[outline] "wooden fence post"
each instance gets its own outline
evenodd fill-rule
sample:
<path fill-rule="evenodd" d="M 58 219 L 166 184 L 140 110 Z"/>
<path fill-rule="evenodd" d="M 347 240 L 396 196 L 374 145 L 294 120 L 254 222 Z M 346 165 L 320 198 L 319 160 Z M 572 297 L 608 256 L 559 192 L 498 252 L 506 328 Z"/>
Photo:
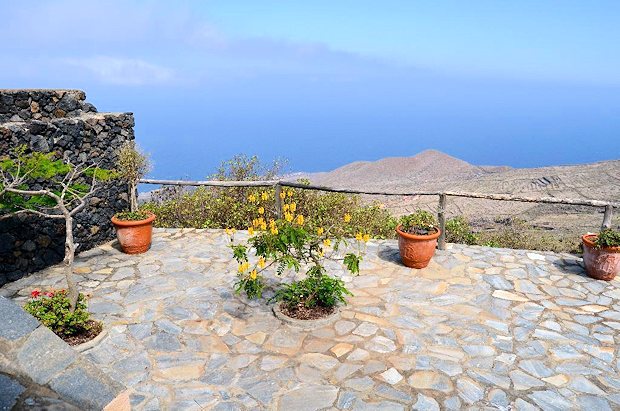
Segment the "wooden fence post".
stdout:
<path fill-rule="evenodd" d="M 276 214 L 278 219 L 282 219 L 282 200 L 281 195 L 282 191 L 282 187 L 278 182 L 275 186 L 275 200 Z"/>
<path fill-rule="evenodd" d="M 605 208 L 603 223 L 602 222 L 601 230 L 607 229 L 611 228 L 612 222 L 613 210 L 613 206 L 609 203 Z"/>
<path fill-rule="evenodd" d="M 439 194 L 438 218 L 440 231 L 441 232 L 438 241 L 438 248 L 441 250 L 445 250 L 446 246 L 445 217 L 445 212 L 447 200 L 446 194 Z"/>

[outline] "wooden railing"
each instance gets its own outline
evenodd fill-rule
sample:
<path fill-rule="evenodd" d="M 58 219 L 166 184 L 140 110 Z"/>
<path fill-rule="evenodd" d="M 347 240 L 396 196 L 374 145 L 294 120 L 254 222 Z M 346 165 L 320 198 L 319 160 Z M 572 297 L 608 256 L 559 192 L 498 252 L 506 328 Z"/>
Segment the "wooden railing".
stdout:
<path fill-rule="evenodd" d="M 438 243 L 439 249 L 445 249 L 445 214 L 448 197 L 456 197 L 506 201 L 583 206 L 599 207 L 604 208 L 604 215 L 601 229 L 611 227 L 614 206 L 620 209 L 620 203 L 599 200 L 581 199 L 564 199 L 552 197 L 542 197 L 536 198 L 499 194 L 474 193 L 450 191 L 431 191 L 391 192 L 355 190 L 322 186 L 277 180 L 247 181 L 231 181 L 209 180 L 202 181 L 143 179 L 139 182 L 145 184 L 187 186 L 232 187 L 273 187 L 276 192 L 275 198 L 277 216 L 282 217 L 282 201 L 279 195 L 284 187 L 340 193 L 366 195 L 393 196 L 439 196 L 438 211 L 438 220 L 441 232 Z"/>

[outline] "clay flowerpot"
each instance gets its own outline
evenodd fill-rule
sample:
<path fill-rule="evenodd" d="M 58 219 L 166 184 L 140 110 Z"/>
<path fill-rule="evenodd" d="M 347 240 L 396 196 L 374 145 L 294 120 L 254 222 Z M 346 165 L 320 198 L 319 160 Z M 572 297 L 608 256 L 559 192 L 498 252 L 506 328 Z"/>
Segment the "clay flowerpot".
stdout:
<path fill-rule="evenodd" d="M 420 235 L 410 234 L 402 231 L 400 224 L 396 229 L 399 239 L 399 249 L 402 262 L 407 267 L 419 269 L 426 267 L 429 263 L 435 252 L 437 244 L 437 239 L 440 235 L 440 231 L 438 228 L 436 233 L 425 235 Z"/>
<path fill-rule="evenodd" d="M 112 222 L 116 228 L 117 238 L 123 251 L 128 254 L 136 254 L 145 252 L 151 247 L 152 233 L 152 223 L 155 219 L 155 215 L 151 214 L 147 219 L 135 221 L 121 220 L 115 217 L 112 217 Z"/>
<path fill-rule="evenodd" d="M 596 240 L 597 234 L 586 234 L 582 236 L 583 248 L 583 258 L 586 271 L 589 276 L 596 279 L 610 281 L 620 272 L 620 247 L 606 247 L 596 248 L 594 241 Z"/>

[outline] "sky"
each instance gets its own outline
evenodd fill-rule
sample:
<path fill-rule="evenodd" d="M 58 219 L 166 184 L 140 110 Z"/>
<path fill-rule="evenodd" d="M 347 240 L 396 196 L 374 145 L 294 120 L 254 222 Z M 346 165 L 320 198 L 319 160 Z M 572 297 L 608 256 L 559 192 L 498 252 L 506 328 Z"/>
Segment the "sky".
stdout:
<path fill-rule="evenodd" d="M 327 171 L 356 160 L 373 160 L 393 156 L 410 156 L 426 149 L 436 149 L 475 164 L 529 167 L 620 159 L 620 1 L 482 1 L 346 0 L 336 1 L 146 1 L 0 0 L 0 88 L 81 88 L 100 111 L 134 112 L 136 140 L 153 158 L 152 178 L 203 178 L 211 174 L 219 163 L 239 153 L 256 154 L 266 162 L 276 158 L 288 158 L 290 171 Z"/>

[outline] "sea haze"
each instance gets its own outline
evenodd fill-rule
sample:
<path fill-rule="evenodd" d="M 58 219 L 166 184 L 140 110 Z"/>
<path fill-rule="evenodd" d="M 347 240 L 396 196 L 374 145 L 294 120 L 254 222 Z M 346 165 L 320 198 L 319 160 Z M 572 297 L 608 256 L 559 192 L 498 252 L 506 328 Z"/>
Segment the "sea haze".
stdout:
<path fill-rule="evenodd" d="M 393 156 L 410 156 L 429 148 L 434 148 L 474 164 L 528 167 L 589 162 L 620 158 L 620 88 L 541 82 L 461 78 L 420 73 L 396 73 L 393 77 L 378 76 L 348 81 L 314 82 L 310 79 L 261 76 L 230 84 L 225 81 L 196 88 L 185 87 L 144 89 L 138 93 L 118 88 L 112 94 L 109 88 L 89 90 L 89 98 L 102 110 L 134 111 L 137 141 L 151 154 L 155 164 L 152 176 L 160 178 L 203 178 L 212 172 L 219 162 L 238 153 L 256 154 L 266 160 L 281 157 L 289 158 L 289 171 L 327 171 L 356 160 L 373 160 Z"/>

